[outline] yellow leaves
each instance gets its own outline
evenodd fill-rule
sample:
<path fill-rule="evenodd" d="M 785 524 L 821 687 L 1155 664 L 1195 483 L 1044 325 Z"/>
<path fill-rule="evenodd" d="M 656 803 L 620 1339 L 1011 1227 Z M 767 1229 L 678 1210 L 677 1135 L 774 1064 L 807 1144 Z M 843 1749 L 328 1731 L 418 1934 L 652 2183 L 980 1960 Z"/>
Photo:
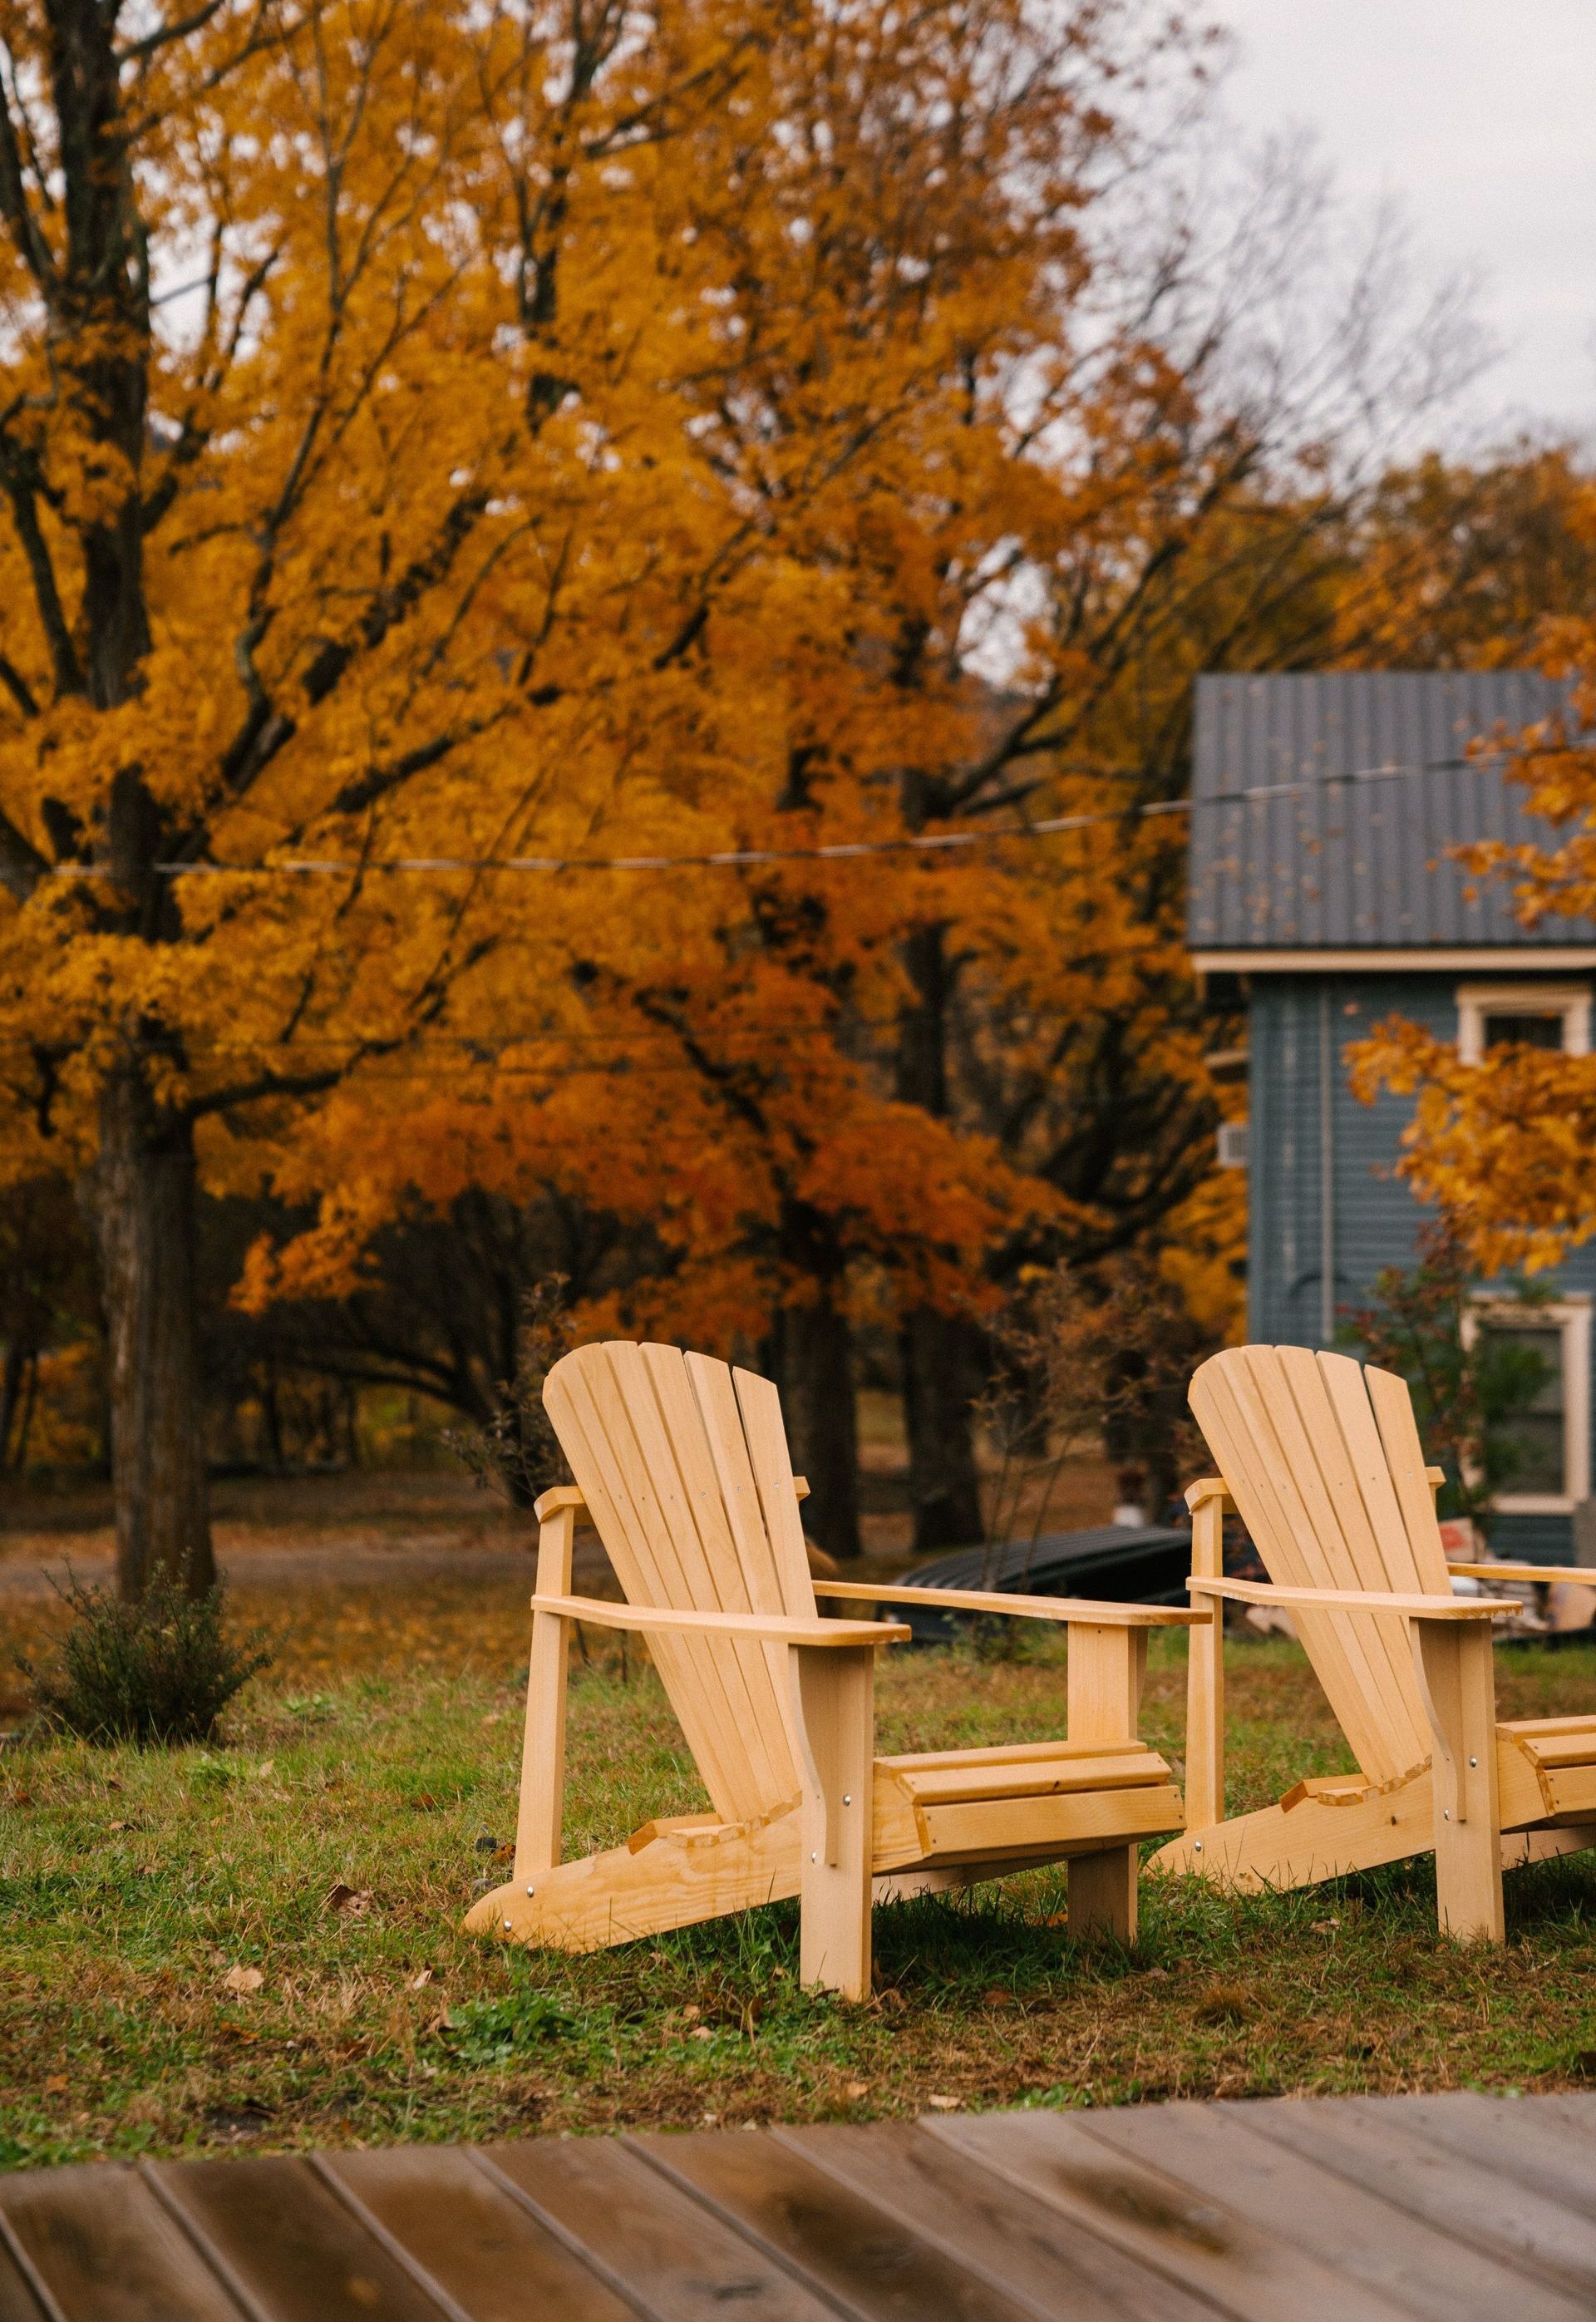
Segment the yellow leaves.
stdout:
<path fill-rule="evenodd" d="M 1436 1202 L 1454 1223 L 1483 1274 L 1509 1267 L 1541 1271 L 1596 1235 L 1596 1204 L 1591 1198 L 1590 1156 L 1596 1136 L 1596 1059 L 1511 1046 L 1491 1049 L 1480 1064 L 1461 1063 L 1455 1047 L 1399 1019 L 1391 1019 L 1348 1052 L 1355 1091 L 1369 1102 L 1383 1088 L 1418 1098 L 1405 1135 L 1401 1171 L 1421 1198 Z"/>

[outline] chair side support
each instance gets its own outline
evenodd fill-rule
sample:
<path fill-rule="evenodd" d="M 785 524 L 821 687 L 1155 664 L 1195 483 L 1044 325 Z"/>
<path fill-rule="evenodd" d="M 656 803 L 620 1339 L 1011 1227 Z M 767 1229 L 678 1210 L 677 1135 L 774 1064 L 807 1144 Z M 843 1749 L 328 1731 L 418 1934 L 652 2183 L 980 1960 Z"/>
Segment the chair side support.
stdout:
<path fill-rule="evenodd" d="M 515 1847 L 515 1877 L 522 1884 L 556 1867 L 561 1860 L 569 1652 L 571 1621 L 557 1614 L 534 1611 L 529 1663 L 528 1690 Z M 540 1531 L 535 1586 L 539 1595 L 563 1598 L 570 1594 L 574 1528 L 581 1503 L 579 1495 L 567 1487 L 544 1495 L 538 1505 Z"/>
<path fill-rule="evenodd" d="M 1415 1666 L 1434 1741 L 1432 1780 L 1438 1912 L 1441 1929 L 1461 1939 L 1501 1943 L 1505 1938 L 1492 1636 L 1488 1624 L 1417 1617 L 1410 1623 Z"/>
<path fill-rule="evenodd" d="M 1205 1628 L 1194 1628 L 1189 1634 L 1187 1731 L 1185 1796 L 1188 1829 L 1201 1830 L 1223 1821 L 1225 1813 L 1225 1720 L 1223 1628 L 1219 1605 L 1210 1597 L 1211 1623 Z M 1186 1496 L 1192 1513 L 1192 1574 L 1204 1578 L 1223 1577 L 1223 1519 L 1233 1504 L 1222 1482 L 1206 1478 L 1191 1486 Z M 1204 1600 L 1193 1590 L 1190 1600 L 1194 1609 Z"/>
<path fill-rule="evenodd" d="M 869 1997 L 871 1981 L 871 1913 L 873 1830 L 874 1686 L 875 1650 L 871 1644 L 827 1649 L 789 1643 L 789 1675 L 803 1780 L 800 1829 L 800 1979 L 805 1986 L 821 1985 L 855 2002 Z"/>

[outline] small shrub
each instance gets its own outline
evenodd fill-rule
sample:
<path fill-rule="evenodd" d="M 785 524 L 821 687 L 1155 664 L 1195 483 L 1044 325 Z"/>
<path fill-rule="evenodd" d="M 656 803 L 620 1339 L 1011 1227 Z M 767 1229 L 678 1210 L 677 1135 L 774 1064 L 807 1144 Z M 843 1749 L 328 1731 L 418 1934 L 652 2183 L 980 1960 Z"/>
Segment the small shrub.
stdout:
<path fill-rule="evenodd" d="M 42 1674 L 19 1657 L 19 1665 L 33 1686 L 37 1710 L 47 1724 L 93 1742 L 169 1745 L 209 1740 L 227 1703 L 271 1660 L 264 1632 L 255 1631 L 236 1641 L 223 1630 L 223 1592 L 219 1586 L 202 1597 L 192 1597 L 168 1576 L 158 1576 L 139 1603 L 123 1602 L 102 1589 L 70 1580 L 60 1592 L 74 1616 L 61 1641 L 59 1665 Z"/>
<path fill-rule="evenodd" d="M 510 2061 L 569 2035 L 577 2026 L 570 2012 L 553 1994 L 534 1993 L 530 1996 L 470 2002 L 451 2010 L 442 2028 L 460 2061 L 470 2064 L 493 2064 Z"/>

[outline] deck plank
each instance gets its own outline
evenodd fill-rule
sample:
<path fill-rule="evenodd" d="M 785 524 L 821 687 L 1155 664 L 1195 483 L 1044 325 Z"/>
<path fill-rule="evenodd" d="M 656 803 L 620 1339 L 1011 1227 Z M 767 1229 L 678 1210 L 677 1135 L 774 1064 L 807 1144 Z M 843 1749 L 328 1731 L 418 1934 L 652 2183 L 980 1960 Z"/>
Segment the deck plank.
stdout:
<path fill-rule="evenodd" d="M 1214 2308 L 1133 2256 L 1015 2189 L 916 2125 L 832 2125 L 778 2132 L 780 2140 L 902 2219 L 916 2233 L 978 2264 L 1044 2314 L 1068 2314 L 1072 2322 L 1124 2322 L 1124 2317 L 1157 2316 L 1161 2322 L 1211 2322 Z"/>
<path fill-rule="evenodd" d="M 1590 2310 L 1584 2299 L 1526 2277 L 1521 2268 L 1485 2255 L 1383 2198 L 1328 2171 L 1258 2131 L 1251 2118 L 1260 2106 L 1185 2103 L 1093 2110 L 1078 2115 L 1081 2126 L 1109 2148 L 1162 2169 L 1204 2199 L 1220 2201 L 1325 2263 L 1354 2275 L 1428 2322 L 1573 2322 Z"/>
<path fill-rule="evenodd" d="M 977 2266 L 962 2261 L 918 2235 L 894 2214 L 840 2183 L 794 2148 L 766 2136 L 697 2132 L 627 2139 L 660 2172 L 715 2205 L 717 2212 L 813 2280 L 850 2314 L 875 2322 L 903 2322 L 907 2317 L 937 2317 L 937 2322 L 1035 2322 L 1037 2308 L 1011 2295 Z"/>
<path fill-rule="evenodd" d="M 579 2239 L 597 2245 L 610 2273 L 661 2322 L 719 2322 L 733 2314 L 742 2322 L 835 2322 L 835 2307 L 792 2278 L 776 2261 L 613 2138 L 573 2138 L 486 2147 L 479 2159 L 501 2174 L 544 2215 Z"/>
<path fill-rule="evenodd" d="M 1350 2181 L 1372 2189 L 1471 2247 L 1587 2296 L 1596 2291 L 1596 2225 L 1491 2163 L 1482 2164 L 1440 2147 L 1401 2122 L 1401 2099 L 1345 2098 L 1332 2106 L 1275 2102 L 1248 2107 L 1261 2131 Z"/>
<path fill-rule="evenodd" d="M 1520 2183 L 1596 2222 L 1596 2097 L 1579 2096 L 1531 2102 L 1466 2092 L 1431 2097 L 1409 2097 L 1400 2099 L 1399 2122 L 1444 2150 L 1489 2168 L 1503 2171 Z"/>
<path fill-rule="evenodd" d="M 1269 2228 L 1254 2225 L 1229 2206 L 1188 2190 L 1176 2178 L 1104 2147 L 1071 2116 L 1038 2112 L 951 2116 L 926 2124 L 932 2133 L 1085 2226 L 1245 2322 L 1280 2322 L 1282 2315 L 1325 2312 L 1343 2322 L 1391 2322 L 1410 2311 L 1372 2285 L 1324 2263 Z"/>
<path fill-rule="evenodd" d="M 0 2175 L 0 2207 L 23 2253 L 67 2322 L 241 2322 L 244 2310 L 232 2299 L 135 2171 L 123 2165 L 90 2163 Z"/>
<path fill-rule="evenodd" d="M 940 2116 L 921 2122 L 365 2151 L 0 2172 L 0 2322 L 1273 2322 L 1322 2313 L 1347 2322 L 1559 2322 L 1596 2312 L 1596 2094 L 1503 2099 L 1474 2095 L 1294 2100 Z"/>
<path fill-rule="evenodd" d="M 636 2308 L 608 2287 L 590 2265 L 461 2148 L 412 2146 L 329 2155 L 320 2164 L 321 2171 L 397 2242 L 430 2282 L 478 2322 L 526 2322 L 527 2314 L 543 2309 L 567 2322 L 635 2322 Z"/>
<path fill-rule="evenodd" d="M 295 2156 L 252 2157 L 163 2164 L 149 2171 L 155 2187 L 243 2295 L 242 2302 L 271 2322 L 460 2322 L 460 2310 L 430 2292 L 362 2226 L 305 2160 Z"/>
<path fill-rule="evenodd" d="M 24 2268 L 28 2262 L 14 2256 L 6 2240 L 4 2226 L 0 2226 L 0 2322 L 57 2322 L 59 2309 L 47 2306 L 35 2297 Z"/>

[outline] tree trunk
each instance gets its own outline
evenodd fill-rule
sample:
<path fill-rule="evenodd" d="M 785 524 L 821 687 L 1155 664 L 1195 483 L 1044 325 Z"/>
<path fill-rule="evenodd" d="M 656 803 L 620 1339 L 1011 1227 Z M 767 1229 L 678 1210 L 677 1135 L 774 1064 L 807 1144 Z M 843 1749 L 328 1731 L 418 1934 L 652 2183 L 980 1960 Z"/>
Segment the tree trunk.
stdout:
<path fill-rule="evenodd" d="M 825 1295 L 813 1305 L 784 1309 L 779 1318 L 781 1389 L 794 1467 L 810 1484 L 810 1496 L 802 1508 L 806 1530 L 827 1553 L 840 1559 L 857 1559 L 862 1550 L 859 1524 L 857 1422 L 852 1369 L 851 1328 L 845 1316 Z"/>
<path fill-rule="evenodd" d="M 983 1537 L 979 1479 L 974 1452 L 971 1411 L 974 1389 L 971 1325 L 963 1319 L 918 1308 L 905 1315 L 900 1333 L 904 1410 L 909 1452 L 909 1483 L 916 1551 L 979 1545 Z"/>
<path fill-rule="evenodd" d="M 214 1586 L 197 1371 L 195 1320 L 195 1165 L 191 1123 L 162 1112 L 151 1099 L 141 1068 L 133 1063 L 113 1071 L 102 1096 L 96 1204 L 109 1338 L 114 1490 L 119 1592 L 137 1601 L 158 1571 L 169 1574 L 197 1596 Z"/>
<path fill-rule="evenodd" d="M 904 1407 L 916 1550 L 976 1545 L 983 1539 L 972 1413 L 975 1386 L 971 1330 L 964 1319 L 917 1309 L 904 1315 L 900 1336 Z M 939 1120 L 948 1120 L 951 1111 L 947 1068 L 947 1012 L 955 980 L 941 925 L 916 928 L 903 946 L 903 960 L 916 998 L 899 1018 L 896 1080 L 898 1096 Z"/>
<path fill-rule="evenodd" d="M 0 1469 L 21 1464 L 11 1459 L 11 1442 L 17 1411 L 21 1399 L 25 1361 L 24 1352 L 20 1343 L 14 1340 L 7 1346 L 4 1367 L 0 1371 Z"/>

